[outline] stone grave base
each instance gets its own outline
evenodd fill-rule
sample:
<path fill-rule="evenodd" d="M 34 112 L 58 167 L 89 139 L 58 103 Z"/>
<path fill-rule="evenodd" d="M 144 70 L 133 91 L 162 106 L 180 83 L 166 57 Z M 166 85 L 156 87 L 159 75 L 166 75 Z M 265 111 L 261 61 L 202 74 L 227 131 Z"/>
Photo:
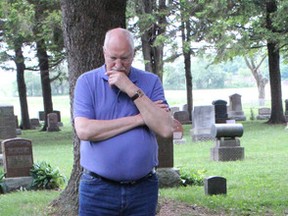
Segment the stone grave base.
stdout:
<path fill-rule="evenodd" d="M 180 173 L 179 175 L 179 170 L 174 168 L 157 168 L 157 174 L 159 181 L 159 188 L 175 187 L 180 186 L 181 182 Z"/>
<path fill-rule="evenodd" d="M 217 161 L 228 161 L 243 160 L 244 158 L 244 147 L 236 146 L 232 146 L 234 147 L 217 147 L 211 148 L 211 156 L 212 160 Z"/>
<path fill-rule="evenodd" d="M 17 190 L 24 188 L 26 189 L 30 189 L 32 184 L 33 178 L 31 176 L 27 176 L 25 177 L 18 177 L 8 178 L 4 178 L 2 183 L 3 187 L 3 192 L 6 193 Z"/>

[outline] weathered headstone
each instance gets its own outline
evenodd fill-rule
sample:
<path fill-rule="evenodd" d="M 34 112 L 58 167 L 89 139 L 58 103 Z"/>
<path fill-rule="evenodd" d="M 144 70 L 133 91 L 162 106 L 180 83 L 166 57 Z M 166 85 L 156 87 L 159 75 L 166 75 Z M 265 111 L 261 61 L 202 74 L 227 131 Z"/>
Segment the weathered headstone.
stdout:
<path fill-rule="evenodd" d="M 41 126 L 40 125 L 39 119 L 35 118 L 31 118 L 33 119 L 30 119 L 31 128 L 34 129 Z"/>
<path fill-rule="evenodd" d="M 224 100 L 216 100 L 211 103 L 214 105 L 215 115 L 215 122 L 218 123 L 225 123 L 228 118 L 227 109 L 227 102 Z"/>
<path fill-rule="evenodd" d="M 18 138 L 14 138 L 10 139 L 7 139 L 2 141 L 3 159 L 4 170 L 6 178 L 15 177 L 30 176 L 30 169 L 32 168 L 33 164 L 32 143 L 30 140 Z"/>
<path fill-rule="evenodd" d="M 58 117 L 56 113 L 49 113 L 47 116 L 48 125 L 47 130 L 49 132 L 60 131 L 58 124 Z"/>
<path fill-rule="evenodd" d="M 211 159 L 217 161 L 228 161 L 243 160 L 244 158 L 244 147 L 240 147 L 240 141 L 239 136 L 240 138 L 243 134 L 243 128 L 242 124 L 214 124 L 211 129 L 211 133 L 216 139 L 214 148 L 211 148 Z"/>
<path fill-rule="evenodd" d="M 222 177 L 216 176 L 212 176 L 204 179 L 204 183 L 205 195 L 218 195 L 222 194 L 226 195 L 227 193 L 227 186 L 226 179 Z"/>
<path fill-rule="evenodd" d="M 257 120 L 265 120 L 269 119 L 271 114 L 271 110 L 270 108 L 262 107 L 263 108 L 259 108 L 258 111 L 258 115 L 256 117 Z"/>
<path fill-rule="evenodd" d="M 192 139 L 193 141 L 197 141 L 210 140 L 215 138 L 211 135 L 211 128 L 214 123 L 215 125 L 215 115 L 214 106 L 212 105 L 208 105 L 204 106 L 195 106 L 193 110 L 192 126 L 191 133 Z"/>
<path fill-rule="evenodd" d="M 228 114 L 228 118 L 234 119 L 238 121 L 244 121 L 246 120 L 246 116 L 245 116 L 243 111 L 242 108 L 241 95 L 237 94 L 232 94 L 234 95 L 229 96 L 230 102 L 229 101 Z"/>
<path fill-rule="evenodd" d="M 3 140 L 10 138 L 15 138 L 16 136 L 16 119 L 14 114 L 14 110 L 13 106 L 5 105 L 0 105 L 0 142 Z M 0 153 L 2 153 L 2 150 L 0 146 Z"/>
<path fill-rule="evenodd" d="M 13 106 L 10 106 L 0 105 L 0 140 L 2 140 L 10 138 L 15 138 L 16 136 L 16 123 Z"/>
<path fill-rule="evenodd" d="M 63 123 L 61 121 L 61 112 L 57 110 L 53 110 L 52 113 L 56 113 L 57 114 L 58 126 L 63 126 Z M 45 121 L 45 113 L 46 112 L 42 111 L 37 112 L 39 113 L 39 120 L 41 121 Z M 48 115 L 47 116 L 48 118 Z"/>
<path fill-rule="evenodd" d="M 178 120 L 181 124 L 191 124 L 191 122 L 189 118 L 189 113 L 186 111 L 178 111 L 173 113 L 175 114 L 173 115 L 174 119 Z"/>

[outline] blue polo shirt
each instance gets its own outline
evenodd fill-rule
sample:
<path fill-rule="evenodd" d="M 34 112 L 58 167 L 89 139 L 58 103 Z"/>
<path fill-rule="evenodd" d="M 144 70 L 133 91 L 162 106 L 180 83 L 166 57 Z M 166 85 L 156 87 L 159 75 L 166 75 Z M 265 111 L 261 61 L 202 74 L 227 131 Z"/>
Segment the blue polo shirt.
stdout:
<path fill-rule="evenodd" d="M 111 138 L 101 141 L 94 142 L 92 141 L 81 141 L 80 148 L 80 160 L 81 166 L 104 177 L 118 181 L 133 180 L 139 179 L 151 171 L 152 168 L 158 165 L 158 146 L 155 134 L 146 126 L 141 126 L 120 134 Z M 107 120 L 115 119 L 127 116 L 132 116 L 139 113 L 138 109 L 126 93 L 121 92 L 117 87 L 111 87 L 108 83 L 108 77 L 105 73 L 105 64 L 104 66 L 82 74 L 78 79 L 75 87 L 74 96 L 74 102 L 73 113 L 74 117 L 85 117 L 90 119 Z M 160 79 L 155 74 L 137 69 L 132 67 L 129 75 L 129 79 L 140 88 L 152 101 L 161 100 L 166 102 L 162 85 Z"/>

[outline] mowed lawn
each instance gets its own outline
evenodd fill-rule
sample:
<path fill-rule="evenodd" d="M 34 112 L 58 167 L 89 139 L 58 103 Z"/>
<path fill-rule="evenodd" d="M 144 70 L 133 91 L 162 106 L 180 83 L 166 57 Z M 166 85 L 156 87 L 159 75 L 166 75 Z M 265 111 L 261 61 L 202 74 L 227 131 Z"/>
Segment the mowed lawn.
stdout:
<path fill-rule="evenodd" d="M 261 121 L 249 121 L 250 108 L 257 109 L 257 93 L 254 102 L 244 102 L 243 107 L 248 121 L 243 122 L 244 133 L 240 140 L 245 152 L 244 161 L 218 162 L 210 159 L 210 149 L 214 147 L 214 141 L 198 142 L 192 142 L 190 134 L 191 125 L 184 125 L 186 143 L 174 145 L 174 167 L 183 170 L 198 170 L 203 172 L 205 177 L 212 176 L 221 176 L 227 179 L 227 195 L 209 196 L 205 195 L 203 186 L 190 186 L 160 190 L 160 196 L 194 205 L 207 207 L 216 212 L 223 212 L 227 215 L 288 215 L 288 178 L 287 174 L 288 156 L 288 130 L 285 125 L 268 125 Z M 59 132 L 48 133 L 35 130 L 23 131 L 21 137 L 32 140 L 34 161 L 47 161 L 54 167 L 59 169 L 62 174 L 69 178 L 73 163 L 72 130 L 70 116 L 70 104 L 68 96 L 58 96 L 53 98 L 54 110 L 61 110 L 62 121 L 64 125 Z M 0 215 L 6 216 L 15 215 L 47 215 L 47 205 L 62 192 L 60 191 L 24 191 L 0 195 Z M 206 90 L 194 96 L 197 100 L 196 105 L 207 105 L 210 101 L 219 99 L 230 100 L 225 97 L 237 92 L 233 90 L 227 90 L 217 94 Z M 166 96 L 172 106 L 184 104 L 186 96 L 184 92 L 167 91 Z M 41 98 L 35 97 L 29 99 L 30 117 L 38 117 L 38 111 L 43 110 Z M 17 109 L 18 98 L 11 98 L 4 104 L 15 104 L 14 109 L 17 114 Z M 206 99 L 200 103 L 201 95 Z"/>

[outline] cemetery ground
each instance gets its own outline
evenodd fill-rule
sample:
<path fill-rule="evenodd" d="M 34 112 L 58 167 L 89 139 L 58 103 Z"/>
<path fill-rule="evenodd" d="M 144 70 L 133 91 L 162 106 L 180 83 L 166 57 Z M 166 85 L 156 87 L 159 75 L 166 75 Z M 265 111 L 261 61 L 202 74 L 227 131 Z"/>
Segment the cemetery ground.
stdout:
<path fill-rule="evenodd" d="M 203 177 L 216 176 L 227 178 L 227 195 L 205 195 L 204 186 L 191 185 L 183 187 L 160 189 L 160 198 L 161 210 L 158 216 L 205 215 L 250 215 L 281 216 L 288 215 L 288 190 L 287 159 L 288 151 L 287 144 L 288 130 L 285 125 L 266 125 L 263 120 L 250 121 L 251 107 L 256 114 L 257 102 L 245 96 L 252 96 L 257 97 L 257 90 L 250 91 L 230 90 L 223 91 L 213 90 L 203 90 L 200 94 L 194 93 L 194 105 L 210 104 L 214 100 L 221 99 L 228 100 L 228 96 L 235 93 L 242 94 L 242 106 L 248 121 L 243 121 L 244 133 L 240 140 L 241 146 L 245 148 L 244 152 L 245 156 L 243 161 L 230 161 L 222 162 L 210 160 L 210 151 L 215 145 L 214 141 L 193 142 L 190 135 L 191 125 L 184 125 L 184 131 L 185 144 L 174 144 L 174 167 L 192 176 L 196 172 L 203 173 Z M 73 161 L 72 130 L 71 126 L 68 96 L 58 96 L 53 98 L 54 109 L 61 111 L 63 126 L 59 132 L 41 132 L 34 130 L 23 131 L 18 137 L 32 140 L 34 162 L 47 161 L 53 168 L 59 168 L 61 174 L 69 178 L 72 169 Z M 50 190 L 28 191 L 23 189 L 18 191 L 0 195 L 0 215 L 7 216 L 40 216 L 49 215 L 54 210 L 49 207 L 49 203 L 61 194 L 61 190 Z M 30 118 L 38 117 L 38 113 L 41 109 L 42 97 L 29 97 Z M 186 100 L 186 96 L 177 92 L 169 92 L 168 99 L 170 105 L 179 104 Z M 7 99 L 5 103 L 14 105 L 14 112 L 19 115 L 18 98 Z M 288 98 L 288 88 L 284 93 L 283 100 Z"/>
<path fill-rule="evenodd" d="M 244 134 L 241 138 L 241 144 L 245 149 L 245 159 L 242 161 L 218 162 L 210 160 L 210 150 L 214 145 L 214 141 L 196 142 L 192 142 L 189 132 L 191 125 L 184 125 L 186 144 L 174 144 L 174 166 L 182 170 L 193 172 L 197 171 L 202 172 L 205 177 L 210 176 L 221 176 L 227 178 L 227 195 L 205 195 L 203 186 L 190 186 L 165 189 L 160 189 L 160 200 L 162 207 L 159 215 L 175 216 L 182 215 L 288 215 L 288 199 L 287 152 L 287 140 L 288 132 L 283 125 L 270 126 L 261 121 L 248 121 L 242 122 L 244 127 Z M 21 138 L 32 139 L 34 162 L 45 161 L 49 163 L 54 167 L 59 169 L 62 174 L 69 178 L 72 167 L 73 161 L 72 134 L 69 119 L 64 119 L 64 125 L 59 132 L 40 132 L 37 130 L 23 131 Z M 23 190 L 0 195 L 0 215 L 7 216 L 15 215 L 32 216 L 47 215 L 51 210 L 48 206 L 50 202 L 60 194 L 61 190 L 53 190 L 29 191 Z"/>

